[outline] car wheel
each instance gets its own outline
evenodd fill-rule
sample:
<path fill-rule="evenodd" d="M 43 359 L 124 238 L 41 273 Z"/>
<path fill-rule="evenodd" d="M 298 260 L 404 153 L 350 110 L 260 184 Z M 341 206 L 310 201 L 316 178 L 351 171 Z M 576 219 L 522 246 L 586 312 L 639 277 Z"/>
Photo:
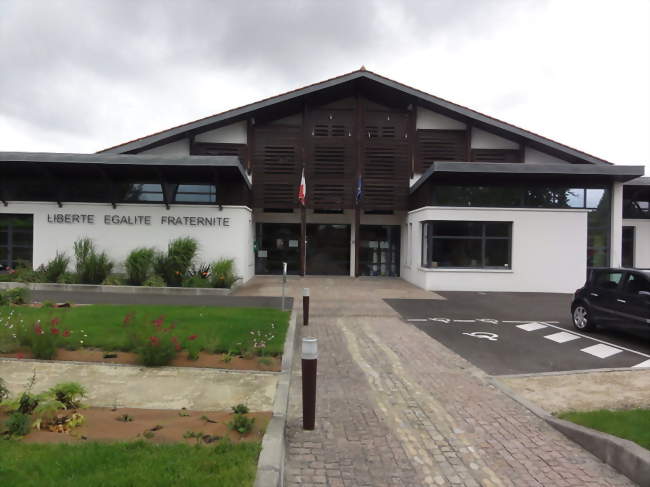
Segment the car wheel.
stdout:
<path fill-rule="evenodd" d="M 594 329 L 594 323 L 589 310 L 586 305 L 579 303 L 573 307 L 572 314 L 573 323 L 575 327 L 579 330 L 584 331 L 588 331 Z"/>

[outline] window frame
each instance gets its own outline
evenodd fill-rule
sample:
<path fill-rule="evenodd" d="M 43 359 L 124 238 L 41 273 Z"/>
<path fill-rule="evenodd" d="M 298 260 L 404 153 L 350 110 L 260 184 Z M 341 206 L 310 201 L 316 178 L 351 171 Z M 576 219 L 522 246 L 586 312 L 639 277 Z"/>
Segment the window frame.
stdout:
<path fill-rule="evenodd" d="M 421 262 L 421 267 L 429 269 L 465 269 L 488 270 L 505 270 L 509 271 L 513 270 L 512 259 L 512 245 L 513 225 L 513 221 L 481 221 L 459 220 L 427 220 L 421 222 L 422 237 Z M 451 239 L 478 240 L 481 242 L 481 263 L 477 266 L 454 266 L 433 264 L 433 252 L 434 242 L 436 239 L 441 240 L 447 240 Z M 481 235 L 435 235 L 435 224 L 450 223 L 450 222 L 472 224 L 477 224 L 481 226 Z M 487 242 L 495 240 L 507 241 L 507 264 L 502 266 L 492 266 L 486 265 L 486 252 Z M 503 224 L 507 225 L 507 236 L 487 236 L 487 228 L 489 224 Z"/>

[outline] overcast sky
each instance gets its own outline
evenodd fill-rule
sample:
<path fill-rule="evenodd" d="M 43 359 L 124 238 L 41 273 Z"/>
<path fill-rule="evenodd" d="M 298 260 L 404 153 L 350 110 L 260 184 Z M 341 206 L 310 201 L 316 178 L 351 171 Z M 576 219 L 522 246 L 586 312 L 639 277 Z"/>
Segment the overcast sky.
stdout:
<path fill-rule="evenodd" d="M 360 68 L 362 64 L 372 71 L 535 132 L 618 164 L 647 164 L 646 175 L 650 175 L 650 0 L 595 1 L 545 0 L 322 1 L 66 0 L 0 0 L 0 151 L 91 152 Z"/>

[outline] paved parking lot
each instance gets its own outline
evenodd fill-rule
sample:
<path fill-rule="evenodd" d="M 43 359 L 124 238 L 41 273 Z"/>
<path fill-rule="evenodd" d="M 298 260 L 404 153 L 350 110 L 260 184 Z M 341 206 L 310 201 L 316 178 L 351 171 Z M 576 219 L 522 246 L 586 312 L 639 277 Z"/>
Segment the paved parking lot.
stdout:
<path fill-rule="evenodd" d="M 499 375 L 606 368 L 650 366 L 650 337 L 642 337 L 626 334 L 619 331 L 599 329 L 592 333 L 579 333 L 572 326 L 569 308 L 572 296 L 567 294 L 533 293 L 504 293 L 442 292 L 443 300 L 409 299 L 387 299 L 386 302 L 398 312 L 406 322 L 420 329 L 489 374 Z"/>

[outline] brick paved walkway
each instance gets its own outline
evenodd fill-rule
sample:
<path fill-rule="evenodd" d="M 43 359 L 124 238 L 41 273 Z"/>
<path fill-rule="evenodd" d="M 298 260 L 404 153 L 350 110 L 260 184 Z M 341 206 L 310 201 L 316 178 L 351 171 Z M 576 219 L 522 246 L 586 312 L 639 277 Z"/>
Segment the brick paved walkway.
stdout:
<path fill-rule="evenodd" d="M 312 297 L 309 329 L 300 331 L 318 337 L 320 349 L 316 431 L 308 432 L 301 430 L 300 361 L 296 359 L 291 394 L 288 434 L 287 486 L 416 486 L 439 485 L 468 486 L 630 486 L 634 484 L 567 439 L 524 408 L 488 384 L 483 373 L 417 329 L 401 321 L 396 313 L 381 300 L 386 297 L 435 298 L 434 294 L 425 292 L 397 279 L 296 278 L 290 281 L 291 293 L 298 298 L 303 287 L 310 287 Z M 277 292 L 276 280 L 257 278 L 241 292 L 260 295 Z M 300 313 L 301 299 L 295 302 Z"/>

